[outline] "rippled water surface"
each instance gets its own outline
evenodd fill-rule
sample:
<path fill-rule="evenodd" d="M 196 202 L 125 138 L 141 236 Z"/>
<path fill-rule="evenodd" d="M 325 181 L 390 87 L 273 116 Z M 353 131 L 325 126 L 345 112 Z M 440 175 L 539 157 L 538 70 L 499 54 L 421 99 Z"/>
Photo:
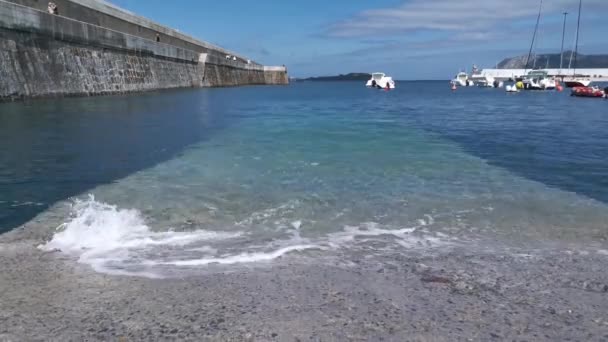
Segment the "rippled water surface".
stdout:
<path fill-rule="evenodd" d="M 475 241 L 499 240 L 523 246 L 548 241 L 602 246 L 608 234 L 608 101 L 574 98 L 559 92 L 506 94 L 501 90 L 466 88 L 452 93 L 445 82 L 401 82 L 394 92 L 365 89 L 360 83 L 297 83 L 287 87 L 256 87 L 192 90 L 114 97 L 40 101 L 0 105 L 0 141 L 5 147 L 0 153 L 0 228 L 10 229 L 45 211 L 36 229 L 59 230 L 45 247 L 71 253 L 100 271 L 158 276 L 180 269 L 186 270 L 220 264 L 230 265 L 271 260 L 287 254 L 307 253 L 309 257 L 340 250 L 425 249 Z M 70 208 L 50 205 L 73 196 Z"/>

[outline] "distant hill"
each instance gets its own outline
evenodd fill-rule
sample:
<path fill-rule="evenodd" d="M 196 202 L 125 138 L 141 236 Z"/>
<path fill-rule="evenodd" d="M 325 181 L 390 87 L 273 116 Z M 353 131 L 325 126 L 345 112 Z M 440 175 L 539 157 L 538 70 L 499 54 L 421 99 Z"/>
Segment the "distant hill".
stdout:
<path fill-rule="evenodd" d="M 347 74 L 342 74 L 335 76 L 327 76 L 313 77 L 302 79 L 298 79 L 298 81 L 366 81 L 371 78 L 371 74 L 367 73 L 351 73 Z"/>
<path fill-rule="evenodd" d="M 608 68 L 608 54 L 594 55 L 585 55 L 578 53 L 576 60 L 577 60 L 576 67 L 579 68 Z M 531 68 L 535 66 L 541 68 L 559 68 L 560 60 L 560 53 L 554 54 L 543 54 L 530 57 L 527 68 Z M 527 55 L 503 59 L 498 65 L 498 69 L 521 69 L 526 68 L 526 61 Z M 567 68 L 570 62 L 571 51 L 566 51 L 564 54 L 563 67 Z M 574 63 L 574 56 L 571 61 Z"/>

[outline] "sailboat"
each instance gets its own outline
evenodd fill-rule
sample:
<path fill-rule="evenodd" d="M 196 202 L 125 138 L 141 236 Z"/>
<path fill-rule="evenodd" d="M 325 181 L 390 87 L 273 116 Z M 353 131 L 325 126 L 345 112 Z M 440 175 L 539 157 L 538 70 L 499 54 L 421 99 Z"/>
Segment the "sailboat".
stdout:
<path fill-rule="evenodd" d="M 556 84 L 555 79 L 548 77 L 548 72 L 540 70 L 532 70 L 528 73 L 527 73 L 522 82 L 523 89 L 530 90 L 551 90 L 556 88 Z M 538 30 L 542 13 L 543 5 L 543 0 L 540 0 L 540 6 L 539 11 L 532 40 L 530 47 L 529 53 L 527 57 L 525 67 L 526 71 L 527 71 L 530 60 L 537 38 Z M 536 57 L 535 55 L 533 69 L 535 68 L 536 64 Z"/>
<path fill-rule="evenodd" d="M 577 27 L 576 36 L 574 55 L 574 72 L 572 76 L 564 79 L 565 86 L 570 88 L 579 87 L 588 87 L 591 82 L 590 78 L 583 75 L 577 75 L 576 72 L 578 52 L 578 43 L 579 39 L 580 25 L 582 5 L 582 0 L 579 0 L 579 6 Z M 571 58 L 572 61 L 572 55 Z"/>

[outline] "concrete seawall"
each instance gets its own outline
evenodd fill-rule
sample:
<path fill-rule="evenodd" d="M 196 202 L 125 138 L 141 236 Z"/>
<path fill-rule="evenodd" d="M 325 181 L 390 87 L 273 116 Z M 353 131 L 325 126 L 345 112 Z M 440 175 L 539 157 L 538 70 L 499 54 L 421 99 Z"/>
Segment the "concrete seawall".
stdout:
<path fill-rule="evenodd" d="M 266 67 L 239 57 L 226 59 L 227 51 L 182 35 L 177 34 L 166 42 L 148 39 L 146 35 L 135 35 L 67 17 L 49 14 L 37 8 L 0 0 L 0 100 L 39 97 L 77 95 L 98 95 L 186 87 L 202 87 L 233 86 L 253 84 L 288 84 L 288 79 L 285 67 Z M 121 27 L 126 30 L 132 30 L 135 24 L 114 16 L 115 23 L 126 22 Z M 98 10 L 85 7 L 78 7 L 93 19 Z M 159 26 L 167 37 L 173 33 L 170 29 Z M 127 18 L 137 18 L 132 14 L 124 12 Z M 120 13 L 120 9 L 112 8 L 112 13 Z M 142 19 L 146 27 L 154 25 Z M 88 0 L 83 3 L 97 4 L 92 0 Z M 112 15 L 104 14 L 108 22 Z M 149 29 L 142 26 L 141 33 Z"/>

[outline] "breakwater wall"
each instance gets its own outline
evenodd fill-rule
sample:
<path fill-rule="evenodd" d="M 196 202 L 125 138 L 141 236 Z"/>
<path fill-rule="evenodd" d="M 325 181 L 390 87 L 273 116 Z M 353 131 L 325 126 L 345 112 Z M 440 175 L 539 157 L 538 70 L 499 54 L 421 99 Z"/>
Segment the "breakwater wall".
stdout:
<path fill-rule="evenodd" d="M 52 96 L 79 95 L 98 95 L 186 87 L 204 87 L 233 86 L 255 84 L 286 84 L 288 80 L 285 67 L 266 67 L 218 47 L 195 39 L 120 9 L 105 2 L 96 0 L 58 1 L 59 15 L 49 13 L 40 8 L 49 2 L 33 0 L 22 0 L 8 1 L 0 0 L 0 100 Z"/>

